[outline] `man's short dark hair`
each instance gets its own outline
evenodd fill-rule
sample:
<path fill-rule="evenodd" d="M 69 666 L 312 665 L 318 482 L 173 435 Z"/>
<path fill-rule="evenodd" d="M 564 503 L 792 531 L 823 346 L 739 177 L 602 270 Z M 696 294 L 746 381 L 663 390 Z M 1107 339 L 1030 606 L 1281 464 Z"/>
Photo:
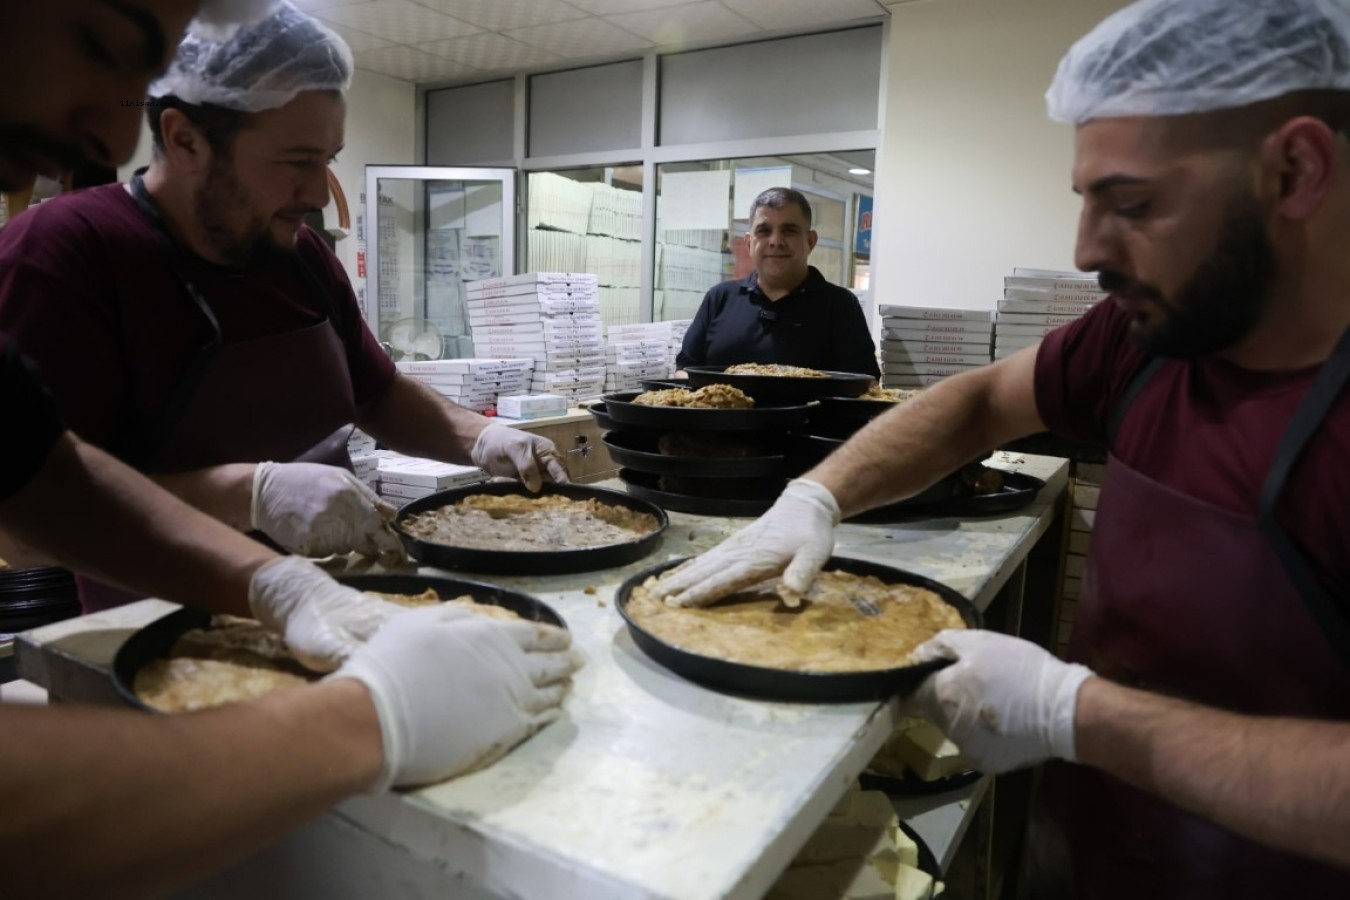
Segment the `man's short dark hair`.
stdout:
<path fill-rule="evenodd" d="M 806 220 L 807 227 L 810 228 L 812 221 L 812 209 L 805 195 L 795 189 L 784 187 L 774 187 L 762 191 L 752 202 L 749 212 L 749 220 L 753 222 L 757 210 L 762 207 L 780 209 L 790 204 L 796 205 L 802 212 Z"/>
<path fill-rule="evenodd" d="M 252 114 L 211 104 L 189 104 L 174 95 L 156 98 L 155 104 L 147 107 L 147 118 L 155 151 L 160 154 L 165 150 L 161 119 L 164 109 L 177 109 L 201 132 L 214 155 L 223 158 L 230 157 L 235 137 L 249 124 Z"/>

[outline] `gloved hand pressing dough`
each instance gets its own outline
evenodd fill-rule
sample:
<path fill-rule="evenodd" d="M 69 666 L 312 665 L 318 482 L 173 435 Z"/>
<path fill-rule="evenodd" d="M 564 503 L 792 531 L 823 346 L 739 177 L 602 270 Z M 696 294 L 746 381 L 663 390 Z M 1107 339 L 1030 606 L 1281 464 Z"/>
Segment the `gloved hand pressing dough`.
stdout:
<path fill-rule="evenodd" d="M 407 611 L 390 621 L 329 678 L 351 677 L 360 680 L 370 691 L 383 735 L 384 761 L 380 777 L 370 790 L 377 793 L 393 786 L 428 784 L 486 766 L 558 716 L 581 659 L 570 650 L 570 633 L 557 627 L 520 620 L 490 619 L 462 608 L 444 605 Z"/>
<path fill-rule="evenodd" d="M 832 552 L 834 543 L 833 531 L 840 521 L 840 509 L 832 494 L 819 483 L 806 479 L 792 480 L 775 503 L 762 517 L 734 534 L 715 547 L 662 577 L 655 586 L 657 594 L 674 606 L 705 606 L 723 597 L 783 572 L 783 583 L 790 590 L 804 595 Z"/>
<path fill-rule="evenodd" d="M 980 770 L 994 775 L 1054 758 L 1075 761 L 1075 705 L 1079 688 L 1093 673 L 1085 666 L 1063 662 L 1040 647 L 1022 639 L 983 630 L 944 630 L 914 650 L 913 662 L 952 658 L 956 662 L 928 677 L 902 706 L 904 714 L 921 716 L 943 731 Z"/>
<path fill-rule="evenodd" d="M 269 561 L 255 572 L 250 582 L 249 601 L 254 617 L 268 627 L 283 635 L 289 648 L 299 661 L 308 668 L 323 672 L 332 671 L 392 616 L 409 611 L 406 607 L 373 597 L 337 582 L 310 561 L 295 555 Z"/>
<path fill-rule="evenodd" d="M 398 511 L 353 474 L 342 468 L 312 463 L 286 463 L 262 462 L 255 469 L 251 510 L 251 526 L 265 533 L 291 552 L 306 556 L 323 556 L 354 551 L 366 555 L 394 554 L 403 557 L 401 542 L 390 526 Z"/>
<path fill-rule="evenodd" d="M 569 483 L 569 478 L 564 462 L 553 442 L 532 433 L 493 422 L 479 434 L 471 453 L 472 462 L 492 476 L 502 476 L 519 479 L 530 492 L 538 491 L 545 479 L 561 484 Z"/>

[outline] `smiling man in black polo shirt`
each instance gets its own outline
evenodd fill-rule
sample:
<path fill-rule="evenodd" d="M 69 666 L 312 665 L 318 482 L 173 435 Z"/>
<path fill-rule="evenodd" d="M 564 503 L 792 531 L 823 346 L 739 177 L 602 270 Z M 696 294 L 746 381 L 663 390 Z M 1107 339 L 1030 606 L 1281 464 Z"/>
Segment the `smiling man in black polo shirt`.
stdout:
<path fill-rule="evenodd" d="M 743 363 L 774 363 L 834 371 L 865 373 L 879 379 L 876 349 L 857 298 L 845 288 L 829 283 L 807 260 L 817 241 L 809 203 L 804 195 L 790 188 L 775 187 L 758 194 L 751 206 L 747 247 L 757 270 L 744 279 L 721 282 L 706 294 L 677 355 L 678 369 L 694 365 L 733 365 Z"/>

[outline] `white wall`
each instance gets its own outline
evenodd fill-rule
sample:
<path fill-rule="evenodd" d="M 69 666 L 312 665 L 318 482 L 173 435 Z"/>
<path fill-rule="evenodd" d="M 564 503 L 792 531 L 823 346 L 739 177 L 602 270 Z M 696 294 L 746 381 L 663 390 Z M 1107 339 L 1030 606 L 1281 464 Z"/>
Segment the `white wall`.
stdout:
<path fill-rule="evenodd" d="M 357 275 L 355 221 L 361 206 L 361 195 L 364 190 L 365 166 L 369 164 L 414 164 L 416 159 L 415 124 L 417 104 L 414 84 L 357 69 L 347 99 L 348 106 L 345 133 L 345 148 L 332 168 L 347 198 L 353 228 L 350 236 L 337 242 L 336 252 L 354 283 Z M 151 157 L 151 139 L 148 128 L 143 123 L 141 139 L 134 158 L 118 170 L 119 180 L 128 181 L 135 169 L 149 164 Z M 335 205 L 331 203 L 325 211 L 325 220 L 330 227 L 338 225 Z"/>
<path fill-rule="evenodd" d="M 1125 0 L 934 0 L 893 6 L 884 90 L 883 138 L 878 157 L 872 264 L 873 295 L 877 303 L 992 309 L 1001 293 L 1002 279 L 1014 266 L 1071 269 L 1079 198 L 1070 191 L 1073 128 L 1047 119 L 1043 95 L 1064 52 L 1105 16 L 1126 5 Z"/>

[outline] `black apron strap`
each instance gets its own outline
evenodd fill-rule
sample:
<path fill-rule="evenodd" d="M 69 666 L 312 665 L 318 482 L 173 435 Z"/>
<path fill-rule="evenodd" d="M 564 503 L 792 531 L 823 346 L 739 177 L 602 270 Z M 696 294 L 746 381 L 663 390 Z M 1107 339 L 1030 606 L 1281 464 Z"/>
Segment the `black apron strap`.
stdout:
<path fill-rule="evenodd" d="M 1130 382 L 1112 412 L 1111 418 L 1108 424 L 1107 443 L 1108 449 L 1114 450 L 1116 436 L 1127 412 L 1141 392 L 1166 361 L 1160 357 L 1153 357 L 1148 359 Z"/>
<path fill-rule="evenodd" d="M 1276 520 L 1275 509 L 1291 471 L 1311 437 L 1319 428 L 1350 378 L 1350 328 L 1340 338 L 1332 355 L 1323 366 L 1312 386 L 1300 404 L 1283 436 L 1261 492 L 1258 510 L 1259 524 L 1312 615 L 1334 648 L 1346 662 L 1350 664 L 1350 608 L 1333 596 L 1315 570 L 1306 553 Z"/>

